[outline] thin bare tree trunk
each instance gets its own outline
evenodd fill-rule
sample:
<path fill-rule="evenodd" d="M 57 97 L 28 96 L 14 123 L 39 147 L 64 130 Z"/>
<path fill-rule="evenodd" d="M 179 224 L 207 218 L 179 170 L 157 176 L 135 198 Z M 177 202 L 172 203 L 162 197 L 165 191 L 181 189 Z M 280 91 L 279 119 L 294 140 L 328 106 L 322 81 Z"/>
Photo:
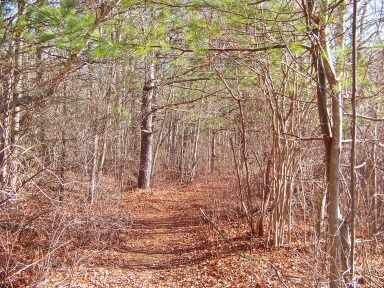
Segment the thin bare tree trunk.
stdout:
<path fill-rule="evenodd" d="M 240 208 L 243 209 L 247 216 L 248 212 L 247 207 L 244 202 L 244 193 L 242 181 L 240 166 L 238 159 L 236 155 L 236 151 L 237 151 L 234 146 L 234 142 L 235 142 L 231 137 L 230 140 L 230 144 L 232 152 L 233 158 L 233 162 L 235 166 L 235 170 L 237 178 L 238 185 L 240 194 Z"/>
<path fill-rule="evenodd" d="M 166 137 L 166 134 L 164 137 L 165 129 L 166 131 L 165 124 L 166 123 L 165 119 L 167 115 L 166 111 L 164 117 L 164 118 L 162 121 L 160 132 L 155 146 L 155 149 L 153 153 L 153 158 L 151 171 L 151 175 L 152 177 L 155 173 L 156 163 L 159 150 L 164 141 Z"/>
<path fill-rule="evenodd" d="M 351 279 L 354 279 L 355 269 L 355 256 L 355 243 L 356 209 L 356 205 L 357 191 L 355 187 L 356 185 L 356 175 L 355 171 L 356 161 L 356 123 L 357 119 L 356 112 L 356 100 L 357 78 L 357 35 L 356 37 L 357 29 L 357 0 L 353 0 L 353 11 L 352 34 L 352 93 L 351 97 L 352 115 L 352 141 L 350 171 L 351 176 L 350 191 L 352 200 L 351 211 L 351 225 L 350 229 L 351 233 L 350 250 L 350 257 L 349 261 L 350 273 Z M 344 267 L 345 269 L 349 267 Z"/>
<path fill-rule="evenodd" d="M 87 200 L 89 201 L 87 202 L 93 203 L 94 199 L 95 199 L 96 189 L 98 170 L 98 159 L 99 141 L 99 137 L 97 129 L 94 130 L 96 130 L 95 132 L 93 146 L 93 151 L 92 160 L 93 158 L 92 164 L 92 168 L 90 178 L 90 186 Z"/>
<path fill-rule="evenodd" d="M 269 157 L 268 155 L 266 170 L 264 178 L 264 184 L 263 199 L 261 213 L 258 225 L 258 235 L 260 236 L 264 236 L 264 223 L 268 205 L 270 197 L 271 191 L 271 175 L 272 163 L 274 156 L 274 148 L 272 144 L 272 148 Z"/>
<path fill-rule="evenodd" d="M 372 169 L 372 184 L 371 195 L 370 195 L 372 199 L 372 208 L 374 209 L 371 209 L 373 216 L 373 231 L 376 231 L 378 228 L 378 211 L 379 206 L 378 195 L 377 170 L 376 166 L 377 162 L 376 156 L 377 152 L 376 151 L 376 143 L 373 143 L 371 155 Z M 378 129 L 376 124 L 375 123 L 374 132 L 374 139 L 378 139 Z"/>
<path fill-rule="evenodd" d="M 198 146 L 200 138 L 200 126 L 201 124 L 200 115 L 199 118 L 195 126 L 195 133 L 193 149 L 192 162 L 192 164 L 190 176 L 190 181 L 193 181 L 195 177 L 196 173 L 197 164 L 198 158 Z"/>
<path fill-rule="evenodd" d="M 171 119 L 169 126 L 169 138 L 168 143 L 169 141 L 168 150 L 168 156 L 169 154 L 168 161 L 168 165 L 171 167 L 177 167 L 177 162 L 178 156 L 177 158 L 178 152 L 177 154 L 178 130 L 178 126 L 179 120 L 177 119 Z"/>
<path fill-rule="evenodd" d="M 2 93 L 6 107 L 3 114 L 3 119 L 1 127 L 1 148 L 0 153 L 1 175 L 1 179 L 2 189 L 7 188 L 8 184 L 8 168 L 9 148 L 10 134 L 9 136 L 10 122 L 10 110 L 8 109 L 8 105 L 11 99 L 10 95 L 11 91 L 11 79 L 10 75 L 6 75 L 7 74 L 11 73 L 11 71 L 4 71 L 4 66 L 0 66 L 1 69 L 3 70 L 1 74 L 7 78 L 2 81 Z"/>
<path fill-rule="evenodd" d="M 216 154 L 215 156 L 216 144 L 216 131 L 214 128 L 212 131 L 211 143 L 211 147 L 210 152 L 211 150 L 210 157 L 210 171 L 212 175 L 215 170 L 215 162 Z"/>
<path fill-rule="evenodd" d="M 65 127 L 63 127 L 61 133 L 61 143 L 60 172 L 60 186 L 59 197 L 59 201 L 63 201 L 65 192 L 65 182 L 66 162 L 67 153 L 66 140 L 66 134 Z M 64 116 L 67 116 L 67 106 L 66 102 L 64 102 L 63 107 L 63 112 Z"/>
<path fill-rule="evenodd" d="M 186 176 L 186 164 L 187 144 L 188 132 L 188 128 L 186 127 L 184 127 L 183 132 L 181 143 L 180 159 L 179 164 L 180 178 L 180 182 L 183 182 L 184 180 L 184 176 Z"/>
<path fill-rule="evenodd" d="M 168 110 L 165 110 L 164 115 L 162 121 L 160 132 L 156 143 L 155 149 L 153 153 L 153 158 L 151 170 L 151 175 L 152 177 L 155 173 L 156 163 L 159 150 L 164 141 L 167 136 L 166 132 L 165 134 L 166 128 L 166 119 L 168 114 Z M 171 91 L 169 94 L 167 102 L 168 104 L 172 100 L 173 94 L 173 89 L 171 89 Z"/>
<path fill-rule="evenodd" d="M 12 177 L 11 178 L 11 186 L 13 191 L 17 191 L 17 181 L 19 177 L 18 175 L 20 150 L 18 146 L 20 137 L 20 117 L 21 111 L 20 106 L 16 106 L 13 110 L 12 125 L 11 124 L 12 129 L 11 138 L 11 151 L 12 155 L 11 170 Z M 13 100 L 18 100 L 21 96 L 21 77 L 20 72 L 15 72 L 13 81 L 14 85 L 13 91 Z M 20 43 L 16 45 L 19 47 L 15 52 L 15 56 L 16 70 L 21 69 L 22 63 L 21 56 L 19 55 L 20 51 L 18 51 L 20 47 Z"/>

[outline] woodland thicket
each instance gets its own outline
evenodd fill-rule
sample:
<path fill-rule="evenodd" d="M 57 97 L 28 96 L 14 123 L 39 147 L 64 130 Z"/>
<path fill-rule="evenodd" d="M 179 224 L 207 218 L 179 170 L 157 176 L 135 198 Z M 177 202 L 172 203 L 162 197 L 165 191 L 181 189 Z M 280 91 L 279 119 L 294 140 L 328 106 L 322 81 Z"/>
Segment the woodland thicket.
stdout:
<path fill-rule="evenodd" d="M 163 186 L 172 181 L 188 183 L 204 177 L 230 176 L 236 183 L 232 192 L 238 199 L 238 205 L 253 237 L 262 237 L 266 246 L 282 247 L 295 241 L 315 243 L 324 255 L 330 287 L 342 287 L 346 282 L 356 286 L 361 276 L 377 284 L 380 280 L 371 275 L 370 258 L 383 243 L 384 215 L 383 109 L 384 69 L 384 2 L 380 0 L 287 0 L 283 1 L 217 0 L 136 1 L 132 0 L 88 1 L 7 0 L 0 3 L 0 267 L 0 287 L 6 287 L 25 270 L 43 271 L 74 235 L 104 219 L 102 210 L 79 220 L 72 213 L 78 209 L 85 211 L 95 203 L 119 201 L 123 192 L 134 186 L 144 189 Z M 18 245 L 33 245 L 34 257 L 17 257 Z M 129 215 L 120 210 L 109 223 L 128 223 Z"/>

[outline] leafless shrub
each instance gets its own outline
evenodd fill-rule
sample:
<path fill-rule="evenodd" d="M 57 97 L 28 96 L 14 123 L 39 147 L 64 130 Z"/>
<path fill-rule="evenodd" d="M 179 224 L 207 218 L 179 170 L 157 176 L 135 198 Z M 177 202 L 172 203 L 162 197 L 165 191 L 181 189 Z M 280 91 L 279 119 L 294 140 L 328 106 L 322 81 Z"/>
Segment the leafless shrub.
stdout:
<path fill-rule="evenodd" d="M 50 190 L 48 185 L 35 186 L 31 181 L 30 185 L 26 185 L 24 189 L 19 191 L 1 205 L 0 228 L 0 287 L 8 287 L 30 285 L 45 276 L 51 268 L 60 267 L 70 267 L 75 261 L 79 261 L 76 256 L 79 249 L 107 249 L 119 243 L 121 234 L 126 232 L 132 225 L 132 220 L 128 211 L 121 210 L 115 197 L 102 197 L 99 201 L 95 201 L 92 205 L 84 201 L 84 191 L 77 192 L 61 201 L 54 199 L 55 191 Z"/>

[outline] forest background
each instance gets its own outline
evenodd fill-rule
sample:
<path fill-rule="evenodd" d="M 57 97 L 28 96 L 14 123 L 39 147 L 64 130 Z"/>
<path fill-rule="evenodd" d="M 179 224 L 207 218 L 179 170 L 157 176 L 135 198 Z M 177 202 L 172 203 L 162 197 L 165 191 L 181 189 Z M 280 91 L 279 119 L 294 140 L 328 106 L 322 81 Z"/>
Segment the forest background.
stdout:
<path fill-rule="evenodd" d="M 181 185 L 203 181 L 227 181 L 232 184 L 228 199 L 237 198 L 237 210 L 252 238 L 259 237 L 266 247 L 282 247 L 296 243 L 313 243 L 324 256 L 322 276 L 327 275 L 326 285 L 339 288 L 346 283 L 382 286 L 382 260 L 384 218 L 383 105 L 384 48 L 383 43 L 383 0 L 345 1 L 267 1 L 231 0 L 149 1 L 51 1 L 1 1 L 0 132 L 0 212 L 0 278 L 4 287 L 15 285 L 28 270 L 38 280 L 52 267 L 53 257 L 62 257 L 64 247 L 76 237 L 80 226 L 91 221 L 89 215 L 80 221 L 72 211 L 87 210 L 107 202 L 114 205 L 135 187 L 142 189 L 154 189 L 176 183 Z M 129 222 L 129 211 L 118 211 L 111 223 Z M 32 247 L 28 255 L 20 255 L 25 247 Z"/>

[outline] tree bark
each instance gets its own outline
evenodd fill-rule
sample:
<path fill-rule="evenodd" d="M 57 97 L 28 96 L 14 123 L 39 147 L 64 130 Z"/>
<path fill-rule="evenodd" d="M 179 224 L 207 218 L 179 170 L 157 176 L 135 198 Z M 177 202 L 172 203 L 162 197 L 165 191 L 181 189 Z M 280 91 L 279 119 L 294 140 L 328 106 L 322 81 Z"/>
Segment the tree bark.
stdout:
<path fill-rule="evenodd" d="M 351 97 L 352 115 L 352 136 L 351 159 L 351 163 L 350 171 L 351 175 L 350 192 L 352 200 L 351 215 L 350 217 L 351 221 L 351 225 L 350 230 L 351 234 L 343 238 L 343 239 L 347 238 L 345 242 L 348 242 L 348 237 L 350 237 L 350 251 L 345 251 L 344 254 L 350 252 L 349 259 L 344 259 L 350 263 L 344 263 L 344 270 L 350 268 L 351 279 L 355 278 L 354 277 L 355 271 L 355 264 L 354 260 L 355 250 L 355 237 L 356 205 L 357 191 L 355 187 L 356 183 L 356 167 L 356 135 L 357 131 L 356 126 L 357 126 L 356 122 L 357 118 L 356 109 L 356 100 L 357 78 L 357 39 L 356 35 L 357 31 L 357 0 L 353 0 L 353 11 L 352 34 L 352 93 Z M 344 250 L 346 250 L 347 246 L 343 245 Z"/>
<path fill-rule="evenodd" d="M 264 178 L 264 184 L 263 199 L 261 213 L 258 225 L 258 235 L 260 236 L 264 236 L 264 222 L 270 197 L 271 191 L 271 175 L 272 163 L 274 156 L 274 148 L 272 144 L 272 148 L 270 154 L 267 159 L 267 163 L 266 170 Z"/>
<path fill-rule="evenodd" d="M 330 123 L 330 119 L 328 110 L 327 105 L 327 92 L 326 88 L 327 86 L 324 68 L 322 59 L 320 55 L 317 55 L 317 74 L 318 83 L 317 84 L 317 104 L 320 123 L 324 146 L 325 152 L 325 170 L 326 188 L 323 192 L 319 203 L 319 207 L 317 227 L 317 231 L 318 237 L 321 237 L 321 225 L 325 216 L 325 207 L 327 198 L 328 186 L 330 171 L 331 144 L 332 138 Z M 316 59 L 313 60 L 316 61 Z"/>
<path fill-rule="evenodd" d="M 340 226 L 343 220 L 340 211 L 339 198 L 340 190 L 340 167 L 341 153 L 342 131 L 342 114 L 341 110 L 342 104 L 341 89 L 340 84 L 333 67 L 331 54 L 328 46 L 327 31 L 325 22 L 323 22 L 320 35 L 320 40 L 323 52 L 325 52 L 325 57 L 323 57 L 326 77 L 329 87 L 329 92 L 332 98 L 332 134 L 330 162 L 329 188 L 328 214 L 330 234 L 330 274 L 329 279 L 331 288 L 341 287 L 343 281 L 341 271 L 342 266 L 341 261 L 342 246 L 340 230 Z"/>
<path fill-rule="evenodd" d="M 186 166 L 187 158 L 186 160 L 187 148 L 188 131 L 188 127 L 184 127 L 183 132 L 181 143 L 180 160 L 179 164 L 180 178 L 180 182 L 183 182 L 184 178 L 185 175 L 186 177 L 186 170 L 187 164 Z"/>
<path fill-rule="evenodd" d="M 19 143 L 20 135 L 20 122 L 21 110 L 19 106 L 13 108 L 11 131 L 11 148 L 12 160 L 10 170 L 11 175 L 11 179 L 10 183 L 13 191 L 17 191 L 17 187 L 19 164 L 20 159 L 19 158 L 20 152 L 18 147 Z M 22 90 L 21 83 L 21 75 L 20 71 L 22 67 L 22 59 L 20 49 L 20 37 L 15 41 L 15 54 L 14 58 L 15 66 L 15 71 L 13 74 L 13 83 L 12 87 L 13 95 L 13 101 L 20 99 Z M 20 7 L 18 8 L 24 10 L 24 7 Z"/>
<path fill-rule="evenodd" d="M 150 188 L 151 180 L 152 157 L 153 135 L 153 122 L 152 103 L 154 95 L 155 85 L 154 86 L 155 74 L 155 66 L 153 62 L 151 62 L 146 72 L 146 76 L 145 83 L 143 90 L 142 99 L 142 106 L 141 137 L 140 160 L 140 164 L 138 180 L 138 188 L 145 189 Z"/>
<path fill-rule="evenodd" d="M 216 131 L 214 128 L 212 131 L 211 143 L 210 156 L 210 165 L 209 170 L 212 175 L 215 170 L 215 163 L 216 153 L 215 155 L 216 147 Z"/>
<path fill-rule="evenodd" d="M 373 231 L 376 231 L 378 227 L 378 213 L 379 209 L 378 192 L 377 170 L 376 147 L 376 143 L 373 143 L 372 146 L 371 158 L 372 168 L 372 177 L 371 181 L 372 181 L 371 197 L 373 202 L 372 205 L 371 213 L 373 214 Z M 378 139 L 378 129 L 376 124 L 374 124 L 374 139 Z"/>
<path fill-rule="evenodd" d="M 195 126 L 195 133 L 193 149 L 192 162 L 191 172 L 190 177 L 190 181 L 193 181 L 196 175 L 196 171 L 198 159 L 198 148 L 200 137 L 200 127 L 201 123 L 200 116 L 199 114 L 199 118 Z"/>
<path fill-rule="evenodd" d="M 60 184 L 59 201 L 63 201 L 64 197 L 65 189 L 65 176 L 66 168 L 67 148 L 67 137 L 65 129 L 65 127 L 62 127 L 61 136 L 61 144 L 60 167 Z M 64 116 L 67 116 L 67 105 L 64 101 L 63 108 L 63 112 Z"/>
<path fill-rule="evenodd" d="M 8 74 L 12 72 L 9 70 L 3 71 L 5 70 L 3 66 L 0 66 L 1 70 L 1 75 L 5 75 L 6 80 L 5 78 L 2 82 L 1 89 L 2 87 L 2 94 L 4 98 L 5 108 L 4 110 L 1 128 L 1 142 L 0 157 L 1 173 L 0 177 L 2 188 L 3 189 L 7 187 L 8 179 L 8 169 L 9 147 L 9 142 L 10 138 L 9 134 L 10 124 L 10 113 L 9 104 L 11 99 L 10 95 L 11 91 L 11 80 Z"/>
<path fill-rule="evenodd" d="M 333 58 L 329 49 L 328 28 L 329 6 L 328 0 L 320 0 L 318 14 L 314 13 L 313 1 L 308 0 L 305 13 L 307 17 L 307 21 L 311 29 L 313 45 L 314 63 L 317 62 L 318 76 L 318 106 L 320 122 L 324 141 L 326 156 L 326 180 L 329 191 L 327 211 L 328 212 L 330 251 L 330 261 L 329 266 L 330 270 L 329 279 L 331 288 L 341 287 L 343 282 L 341 271 L 342 269 L 341 261 L 342 245 L 340 229 L 343 222 L 339 206 L 340 170 L 342 131 L 342 112 L 341 114 L 342 100 L 340 83 L 332 61 Z M 344 1 L 339 3 L 338 24 L 336 28 L 336 35 L 335 39 L 337 47 L 341 50 L 343 43 L 343 31 L 342 27 L 344 20 Z M 328 127 L 328 114 L 326 111 L 326 102 L 325 93 L 331 96 L 332 109 L 332 133 Z"/>
<path fill-rule="evenodd" d="M 89 203 L 93 203 L 95 197 L 98 172 L 98 167 L 99 141 L 99 137 L 98 132 L 96 126 L 95 131 L 93 146 L 92 167 L 90 178 L 90 186 L 87 199 Z"/>

